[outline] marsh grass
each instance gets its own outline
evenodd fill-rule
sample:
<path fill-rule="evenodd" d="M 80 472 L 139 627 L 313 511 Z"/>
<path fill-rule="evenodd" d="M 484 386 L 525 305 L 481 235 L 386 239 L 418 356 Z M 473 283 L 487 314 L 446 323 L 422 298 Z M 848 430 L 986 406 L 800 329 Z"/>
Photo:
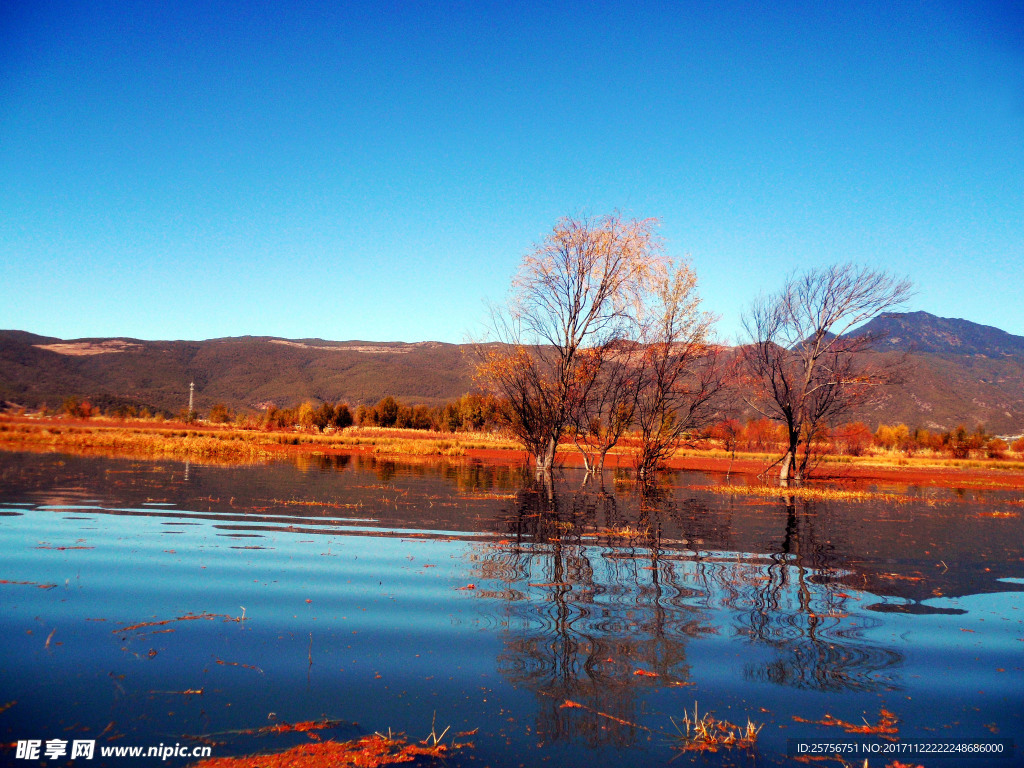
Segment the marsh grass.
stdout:
<path fill-rule="evenodd" d="M 344 742 L 329 740 L 317 740 L 312 743 L 299 745 L 283 752 L 239 757 L 208 758 L 195 764 L 195 768 L 268 768 L 272 766 L 295 768 L 337 768 L 341 766 L 357 766 L 367 768 L 418 761 L 422 758 L 430 760 L 443 760 L 455 750 L 471 747 L 471 743 L 457 744 L 431 743 L 427 740 L 420 742 L 411 742 L 402 734 L 389 731 L 387 736 L 379 733 Z"/>
<path fill-rule="evenodd" d="M 917 469 L 946 469 L 1024 471 L 1024 462 L 1002 459 L 958 459 L 932 455 L 918 456 L 909 456 L 899 453 L 864 456 L 860 457 L 829 455 L 822 457 L 822 464 L 853 465 L 863 467 L 893 467 Z"/>
<path fill-rule="evenodd" d="M 310 449 L 372 449 L 374 453 L 385 455 L 460 457 L 472 449 L 515 449 L 515 444 L 498 436 L 479 434 L 424 433 L 411 430 L 390 430 L 379 428 L 354 428 L 330 435 L 289 432 L 262 432 L 224 428 L 195 429 L 151 426 L 63 425 L 42 422 L 29 424 L 0 423 L 0 448 L 11 450 L 36 449 L 56 451 L 67 450 L 78 452 L 124 452 L 136 457 L 167 457 L 207 460 L 261 462 L 280 456 L 280 446 L 295 446 Z"/>
<path fill-rule="evenodd" d="M 459 458 L 474 450 L 521 451 L 523 447 L 501 433 L 465 432 L 454 433 L 378 427 L 350 427 L 338 432 L 322 434 L 305 431 L 263 431 L 205 424 L 199 426 L 159 422 L 64 422 L 45 419 L 26 421 L 0 416 L 0 449 L 117 453 L 135 458 L 166 457 L 215 462 L 263 462 L 279 456 L 282 447 L 295 446 L 304 450 L 371 450 L 378 455 Z M 1007 471 L 1018 472 L 1024 470 L 1024 462 L 995 459 L 951 459 L 934 456 L 907 456 L 903 454 L 885 454 L 859 457 L 828 455 L 822 456 L 819 470 L 837 467 Z M 672 457 L 677 460 L 704 459 L 756 462 L 768 466 L 778 455 L 762 452 L 732 453 L 709 446 L 683 448 Z M 614 455 L 629 453 L 633 442 L 628 438 L 610 452 Z M 559 448 L 559 455 L 575 454 L 575 448 L 565 444 Z"/>
<path fill-rule="evenodd" d="M 686 752 L 716 752 L 720 749 L 753 749 L 763 725 L 757 725 L 748 719 L 745 726 L 740 726 L 715 718 L 709 712 L 699 716 L 698 703 L 694 701 L 693 716 L 686 712 L 681 719 L 669 718 L 675 730 L 674 733 L 658 729 L 654 729 L 636 722 L 620 718 L 573 700 L 565 700 L 559 707 L 560 709 L 581 710 L 623 725 L 667 737 L 674 748 Z M 641 669 L 633 674 L 642 674 Z"/>
<path fill-rule="evenodd" d="M 41 425 L 0 425 L 0 446 L 9 450 L 32 448 L 55 451 L 68 450 L 79 452 L 127 452 L 134 456 L 187 458 L 196 459 L 217 459 L 233 461 L 262 461 L 272 457 L 265 441 L 255 442 L 234 439 L 230 436 L 193 430 L 129 429 L 114 427 L 51 427 Z"/>
<path fill-rule="evenodd" d="M 687 711 L 681 720 L 669 718 L 676 730 L 675 739 L 677 748 L 683 751 L 701 751 L 714 752 L 722 748 L 752 749 L 756 743 L 757 737 L 762 727 L 754 724 L 749 718 L 745 726 L 738 726 L 727 721 L 715 719 L 709 712 L 699 716 L 697 703 L 695 701 L 693 717 Z"/>
<path fill-rule="evenodd" d="M 465 455 L 466 447 L 457 440 L 408 440 L 399 438 L 385 441 L 374 445 L 373 452 L 377 454 L 398 454 L 403 455 L 456 457 Z"/>
<path fill-rule="evenodd" d="M 894 503 L 907 503 L 913 499 L 903 495 L 888 493 L 813 487 L 784 487 L 763 485 L 749 486 L 718 485 L 700 488 L 721 495 L 748 495 L 775 498 L 798 498 L 806 500 L 851 501 L 884 501 Z"/>
<path fill-rule="evenodd" d="M 642 528 L 626 525 L 622 526 L 602 527 L 595 535 L 611 538 L 618 538 L 630 540 L 649 537 L 650 531 L 648 527 Z"/>

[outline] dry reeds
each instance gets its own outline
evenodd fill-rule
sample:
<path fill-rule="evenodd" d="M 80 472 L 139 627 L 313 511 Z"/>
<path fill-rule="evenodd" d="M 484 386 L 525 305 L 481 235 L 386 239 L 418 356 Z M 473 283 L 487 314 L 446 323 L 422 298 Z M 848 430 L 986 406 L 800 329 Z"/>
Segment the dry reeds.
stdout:
<path fill-rule="evenodd" d="M 128 453 L 133 456 L 186 458 L 199 460 L 262 461 L 273 456 L 265 447 L 266 441 L 248 441 L 233 439 L 230 434 L 189 430 L 146 429 L 111 427 L 51 427 L 41 424 L 8 426 L 0 431 L 0 448 L 11 450 L 39 449 L 55 451 Z"/>
<path fill-rule="evenodd" d="M 912 499 L 898 494 L 828 488 L 804 487 L 785 487 L 761 485 L 749 486 L 717 485 L 701 488 L 710 492 L 725 495 L 749 495 L 773 498 L 798 498 L 808 500 L 849 501 L 884 501 L 894 503 L 906 503 Z"/>
<path fill-rule="evenodd" d="M 700 751 L 715 752 L 722 748 L 750 749 L 754 746 L 762 726 L 755 725 L 749 718 L 745 727 L 738 726 L 723 720 L 716 719 L 710 714 L 699 715 L 696 701 L 694 707 L 694 714 L 692 718 L 686 712 L 681 721 L 670 718 L 676 730 L 677 748 L 683 751 Z"/>
<path fill-rule="evenodd" d="M 385 455 L 459 457 L 471 449 L 503 449 L 517 447 L 502 438 L 486 435 L 479 435 L 438 438 L 433 433 L 399 430 L 353 428 L 340 434 L 318 435 L 290 432 L 261 432 L 225 429 L 180 429 L 152 426 L 138 427 L 94 425 L 73 426 L 40 423 L 36 424 L 0 424 L 0 448 L 10 450 L 41 450 L 89 453 L 104 452 L 142 457 L 152 457 L 239 462 L 261 462 L 280 456 L 280 446 L 333 449 L 372 448 L 374 453 Z"/>

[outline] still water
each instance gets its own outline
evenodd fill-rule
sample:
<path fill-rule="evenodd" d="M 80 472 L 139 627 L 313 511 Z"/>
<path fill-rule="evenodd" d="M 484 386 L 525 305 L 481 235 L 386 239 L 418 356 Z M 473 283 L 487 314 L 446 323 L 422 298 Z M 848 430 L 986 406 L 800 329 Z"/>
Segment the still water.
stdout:
<path fill-rule="evenodd" d="M 772 765 L 791 764 L 787 740 L 1013 740 L 1017 751 L 1002 758 L 871 757 L 871 767 L 901 759 L 915 765 L 1019 766 L 1024 723 L 1024 499 L 1019 492 L 858 486 L 876 494 L 866 499 L 830 501 L 712 492 L 725 479 L 696 473 L 668 474 L 656 493 L 640 497 L 624 479 L 607 475 L 603 488 L 567 469 L 547 488 L 516 468 L 466 462 L 405 464 L 367 456 L 311 457 L 259 466 L 190 466 L 175 462 L 5 453 L 0 457 L 0 741 L 94 739 L 99 745 L 209 744 L 217 757 L 283 749 L 310 739 L 303 733 L 269 734 L 267 725 L 325 719 L 338 722 L 318 735 L 339 740 L 390 729 L 421 739 L 434 728 L 475 744 L 447 761 L 453 765 L 526 766 Z M 680 753 L 676 724 L 695 707 L 723 721 L 762 725 L 755 749 Z M 837 722 L 876 725 L 885 711 L 897 721 L 890 739 L 847 734 Z M 0 761 L 29 765 L 4 746 Z M 49 764 L 103 764 L 97 757 Z"/>

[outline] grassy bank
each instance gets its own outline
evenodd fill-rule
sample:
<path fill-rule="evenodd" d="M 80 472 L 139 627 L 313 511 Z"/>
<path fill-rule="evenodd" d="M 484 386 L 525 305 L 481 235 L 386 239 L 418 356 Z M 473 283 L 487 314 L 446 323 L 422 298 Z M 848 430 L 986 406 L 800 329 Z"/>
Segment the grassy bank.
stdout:
<path fill-rule="evenodd" d="M 518 446 L 503 438 L 482 434 L 450 434 L 379 428 L 350 428 L 338 433 L 325 435 L 293 432 L 256 431 L 209 427 L 199 428 L 181 424 L 131 424 L 75 422 L 67 420 L 22 420 L 0 419 L 0 450 L 41 450 L 83 452 L 127 452 L 135 456 L 167 457 L 196 460 L 256 462 L 272 459 L 286 452 L 309 452 L 365 450 L 380 454 L 453 457 L 464 456 L 468 450 L 513 450 Z"/>
<path fill-rule="evenodd" d="M 136 458 L 172 458 L 195 461 L 252 463 L 263 462 L 285 455 L 361 451 L 387 456 L 458 458 L 470 457 L 493 461 L 518 462 L 526 459 L 519 445 L 505 436 L 487 433 L 448 433 L 376 427 L 352 427 L 330 434 L 290 431 L 259 431 L 209 425 L 189 425 L 171 422 L 125 422 L 0 416 L 0 449 L 114 454 Z M 1024 461 L 1012 459 L 958 459 L 929 455 L 907 456 L 896 452 L 864 456 L 823 456 L 815 472 L 820 476 L 892 477 L 903 474 L 908 478 L 925 473 L 933 475 L 1002 475 L 1024 486 Z M 712 447 L 680 449 L 670 462 L 671 467 L 770 476 L 772 464 L 779 456 L 769 453 L 731 453 Z M 609 455 L 608 467 L 631 467 L 628 442 Z M 568 465 L 580 464 L 579 453 L 572 445 L 563 445 L 558 454 L 561 462 Z"/>

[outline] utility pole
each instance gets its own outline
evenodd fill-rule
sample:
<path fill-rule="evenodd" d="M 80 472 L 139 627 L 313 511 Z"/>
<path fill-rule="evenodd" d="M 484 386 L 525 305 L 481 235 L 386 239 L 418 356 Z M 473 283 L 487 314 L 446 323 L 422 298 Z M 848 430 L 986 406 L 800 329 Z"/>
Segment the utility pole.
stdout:
<path fill-rule="evenodd" d="M 194 399 L 194 380 L 190 382 L 189 402 L 188 411 L 188 421 L 192 422 L 194 411 L 193 405 Z"/>

